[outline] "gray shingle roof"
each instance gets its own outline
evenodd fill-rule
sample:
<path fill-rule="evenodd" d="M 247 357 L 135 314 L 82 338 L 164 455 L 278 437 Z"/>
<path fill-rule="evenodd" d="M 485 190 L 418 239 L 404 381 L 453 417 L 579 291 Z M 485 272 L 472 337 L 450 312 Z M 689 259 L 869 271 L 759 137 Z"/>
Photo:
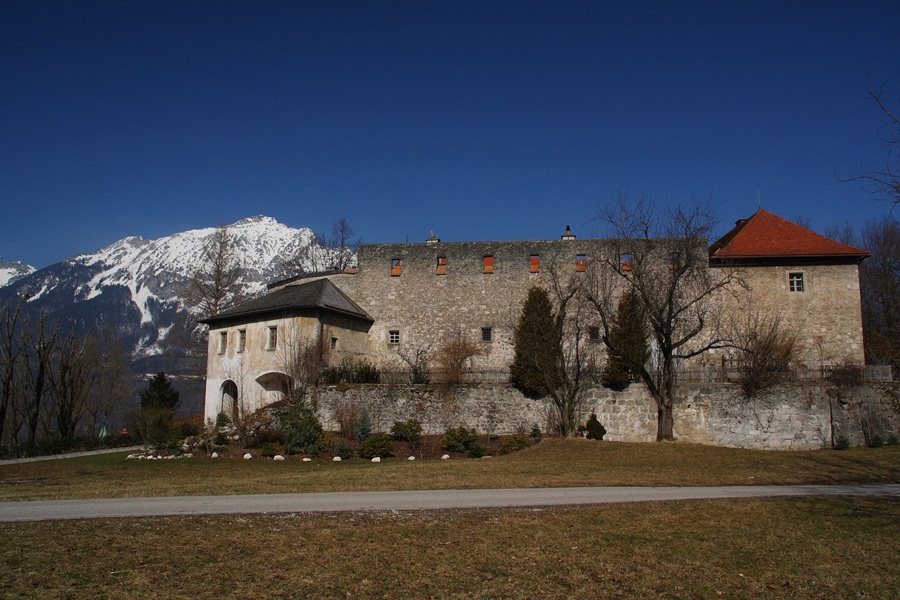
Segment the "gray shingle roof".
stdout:
<path fill-rule="evenodd" d="M 200 321 L 209 324 L 225 320 L 282 312 L 297 309 L 319 309 L 339 313 L 371 322 L 375 321 L 361 308 L 328 279 L 322 279 L 299 285 L 289 285 L 271 292 L 259 298 L 246 302 L 222 312 L 215 316 Z"/>

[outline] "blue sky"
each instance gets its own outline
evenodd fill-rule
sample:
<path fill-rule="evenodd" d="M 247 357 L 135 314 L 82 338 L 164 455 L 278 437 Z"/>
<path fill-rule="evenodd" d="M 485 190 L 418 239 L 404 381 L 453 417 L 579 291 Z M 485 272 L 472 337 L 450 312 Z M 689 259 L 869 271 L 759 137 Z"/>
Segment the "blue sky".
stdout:
<path fill-rule="evenodd" d="M 709 202 L 717 207 L 723 234 L 736 219 L 750 215 L 759 205 L 788 219 L 804 214 L 816 229 L 849 220 L 859 224 L 890 211 L 856 184 L 838 180 L 884 165 L 887 151 L 878 136 L 884 118 L 866 98 L 867 74 L 897 97 L 900 91 L 900 12 L 895 2 L 317 2 L 1 1 L 0 15 L 0 256 L 42 267 L 133 234 L 151 238 L 264 213 L 292 226 L 325 230 L 341 215 L 370 243 L 422 241 L 431 229 L 444 240 L 555 239 L 568 223 L 580 237 L 591 236 L 593 215 L 620 192 L 659 203 Z"/>

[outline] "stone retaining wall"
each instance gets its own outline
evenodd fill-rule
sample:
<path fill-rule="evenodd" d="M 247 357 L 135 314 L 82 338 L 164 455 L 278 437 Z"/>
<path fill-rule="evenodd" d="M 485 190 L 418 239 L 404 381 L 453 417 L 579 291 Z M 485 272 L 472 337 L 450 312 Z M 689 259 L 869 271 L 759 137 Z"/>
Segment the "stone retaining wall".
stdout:
<path fill-rule="evenodd" d="M 851 445 L 862 445 L 875 435 L 885 441 L 900 432 L 900 384 L 869 384 L 863 387 L 841 388 L 821 382 L 784 385 L 763 398 L 750 400 L 741 397 L 738 386 L 726 383 L 681 385 L 675 408 L 675 438 L 683 441 L 721 446 L 766 449 L 813 449 L 831 446 L 834 439 L 846 438 Z M 338 429 L 337 414 L 342 407 L 368 410 L 375 430 L 389 431 L 395 421 L 415 418 L 422 423 L 426 433 L 442 433 L 447 427 L 465 425 L 485 434 L 506 434 L 530 431 L 534 423 L 546 431 L 548 408 L 546 401 L 529 399 L 508 385 L 483 385 L 463 387 L 449 393 L 432 386 L 418 385 L 322 386 L 314 394 L 325 429 Z M 642 442 L 655 440 L 657 415 L 655 405 L 643 385 L 634 384 L 621 393 L 599 387 L 588 390 L 582 423 L 593 410 L 607 430 L 606 440 Z"/>

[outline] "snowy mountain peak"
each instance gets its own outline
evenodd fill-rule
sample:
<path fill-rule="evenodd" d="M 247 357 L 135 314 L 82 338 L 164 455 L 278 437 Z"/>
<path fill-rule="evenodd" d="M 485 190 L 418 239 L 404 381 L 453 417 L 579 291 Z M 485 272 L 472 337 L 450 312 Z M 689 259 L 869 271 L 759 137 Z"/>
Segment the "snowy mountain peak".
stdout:
<path fill-rule="evenodd" d="M 204 247 L 219 228 L 212 226 L 149 240 L 138 236 L 127 237 L 95 252 L 76 255 L 65 261 L 37 271 L 19 263 L 0 263 L 0 303 L 27 287 L 31 296 L 29 303 L 33 308 L 73 320 L 96 332 L 113 325 L 136 357 L 160 355 L 167 346 L 166 339 L 175 325 L 191 327 L 195 321 L 183 298 L 191 277 L 201 265 Z M 316 240 L 309 228 L 291 228 L 268 216 L 256 216 L 240 220 L 228 226 L 244 275 L 245 292 L 251 295 L 261 293 L 268 282 L 293 275 L 284 271 L 283 264 L 286 258 L 299 255 Z M 6 275 L 8 268 L 10 273 L 17 264 L 16 277 Z M 16 285 L 3 286 L 5 276 Z"/>
<path fill-rule="evenodd" d="M 0 257 L 0 287 L 5 286 L 34 272 L 36 269 L 33 267 L 17 261 L 14 262 L 6 261 Z"/>

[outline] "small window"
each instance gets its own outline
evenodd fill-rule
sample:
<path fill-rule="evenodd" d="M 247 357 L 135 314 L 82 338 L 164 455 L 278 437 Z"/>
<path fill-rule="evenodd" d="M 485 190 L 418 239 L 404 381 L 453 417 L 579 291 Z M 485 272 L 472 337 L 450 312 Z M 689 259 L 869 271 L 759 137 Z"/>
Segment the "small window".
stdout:
<path fill-rule="evenodd" d="M 491 342 L 493 338 L 492 331 L 492 327 L 481 327 L 481 338 L 482 342 Z"/>
<path fill-rule="evenodd" d="M 596 326 L 592 326 L 588 328 L 589 341 L 600 341 L 600 328 Z"/>
<path fill-rule="evenodd" d="M 225 354 L 227 350 L 227 332 L 224 331 L 219 333 L 218 354 Z"/>
<path fill-rule="evenodd" d="M 540 272 L 540 256 L 536 254 L 531 254 L 529 262 L 529 269 L 531 273 L 535 273 Z"/>
<path fill-rule="evenodd" d="M 680 256 L 678 252 L 673 252 L 669 254 L 669 260 L 668 264 L 669 270 L 675 271 L 674 270 L 678 269 L 679 265 L 679 260 Z"/>
<path fill-rule="evenodd" d="M 488 255 L 483 257 L 483 273 L 488 274 L 494 274 L 494 255 Z"/>
<path fill-rule="evenodd" d="M 396 258 L 391 260 L 391 273 L 390 273 L 392 277 L 396 277 L 401 275 L 402 265 L 402 259 Z"/>
<path fill-rule="evenodd" d="M 338 338 L 336 337 L 332 337 L 331 340 L 331 350 L 336 350 L 338 345 Z"/>
<path fill-rule="evenodd" d="M 266 349 L 270 351 L 274 351 L 277 347 L 278 339 L 277 326 L 269 326 L 268 329 L 267 344 Z"/>
<path fill-rule="evenodd" d="M 400 330 L 389 330 L 388 335 L 388 343 L 391 345 L 398 345 L 400 342 Z"/>
<path fill-rule="evenodd" d="M 447 257 L 438 257 L 437 260 L 436 270 L 436 274 L 441 275 L 446 275 L 447 271 Z"/>
<path fill-rule="evenodd" d="M 246 344 L 246 330 L 238 330 L 238 335 L 236 352 L 240 353 L 244 352 Z"/>
<path fill-rule="evenodd" d="M 575 268 L 576 272 L 585 272 L 587 263 L 587 256 L 584 254 L 577 254 L 576 257 Z"/>
<path fill-rule="evenodd" d="M 805 292 L 804 279 L 804 273 L 789 273 L 789 292 Z"/>
<path fill-rule="evenodd" d="M 633 255 L 630 253 L 626 253 L 621 255 L 620 259 L 621 261 L 621 271 L 628 272 L 632 271 L 633 265 Z"/>

